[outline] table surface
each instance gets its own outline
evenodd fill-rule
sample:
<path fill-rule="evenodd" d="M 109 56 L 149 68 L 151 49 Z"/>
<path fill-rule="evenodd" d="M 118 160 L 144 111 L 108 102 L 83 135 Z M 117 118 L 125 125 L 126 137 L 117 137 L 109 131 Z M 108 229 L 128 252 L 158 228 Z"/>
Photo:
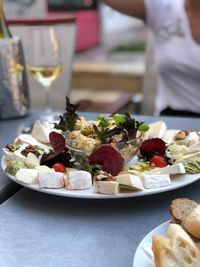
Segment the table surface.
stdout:
<path fill-rule="evenodd" d="M 133 261 L 134 253 L 139 243 L 146 234 L 155 227 L 170 218 L 169 207 L 171 200 L 177 197 L 189 197 L 200 202 L 200 192 L 199 194 L 200 181 L 179 189 L 155 195 L 135 198 L 102 200 L 76 199 L 50 195 L 24 188 L 11 197 L 9 185 L 17 186 L 4 175 L 2 170 L 0 170 L 0 197 L 3 191 L 7 193 L 8 200 L 3 202 L 0 206 L 0 252 L 1 266 L 8 267 L 44 267 L 66 266 L 71 267 L 109 267 L 113 266 L 118 267 L 131 267 Z M 2 147 L 13 141 L 16 135 L 20 133 L 22 129 L 28 125 L 37 117 L 37 111 L 24 118 L 4 121 L 0 121 L 0 143 Z M 166 121 L 168 128 L 189 129 L 195 129 L 200 130 L 200 119 L 168 118 L 155 118 L 147 116 L 134 116 L 137 118 L 148 123 L 161 119 Z M 86 114 L 89 118 L 93 118 L 97 114 Z"/>

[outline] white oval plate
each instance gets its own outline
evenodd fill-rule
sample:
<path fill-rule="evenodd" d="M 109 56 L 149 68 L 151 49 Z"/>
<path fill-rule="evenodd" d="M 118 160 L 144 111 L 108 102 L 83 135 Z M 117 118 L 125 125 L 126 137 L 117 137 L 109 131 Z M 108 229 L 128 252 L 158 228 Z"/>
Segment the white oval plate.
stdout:
<path fill-rule="evenodd" d="M 133 263 L 133 267 L 140 267 L 138 266 L 147 267 L 153 267 L 154 265 L 153 256 L 153 252 L 151 251 L 152 237 L 153 235 L 157 234 L 161 235 L 166 236 L 170 220 L 160 225 L 155 228 L 146 235 L 140 243 L 137 248 L 135 253 Z"/>
<path fill-rule="evenodd" d="M 39 185 L 28 185 L 17 181 L 15 177 L 5 172 L 6 164 L 6 160 L 4 156 L 3 156 L 1 161 L 1 165 L 4 172 L 10 179 L 28 188 L 45 193 L 62 196 L 69 197 L 79 198 L 98 199 L 108 199 L 123 198 L 136 197 L 155 194 L 164 192 L 172 190 L 183 187 L 192 183 L 200 179 L 200 173 L 196 174 L 192 174 L 176 175 L 176 177 L 172 178 L 172 184 L 168 186 L 158 188 L 154 189 L 145 189 L 144 191 L 134 192 L 126 192 L 120 193 L 116 195 L 108 195 L 96 193 L 94 193 L 92 187 L 91 189 L 81 190 L 68 190 L 64 188 L 60 189 L 43 189 L 39 188 Z"/>

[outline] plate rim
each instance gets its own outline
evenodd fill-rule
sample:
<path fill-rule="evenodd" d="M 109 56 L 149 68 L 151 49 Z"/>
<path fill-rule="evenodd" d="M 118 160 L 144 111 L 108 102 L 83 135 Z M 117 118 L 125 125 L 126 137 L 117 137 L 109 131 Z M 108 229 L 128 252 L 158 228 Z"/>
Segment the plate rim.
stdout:
<path fill-rule="evenodd" d="M 157 194 L 166 192 L 181 188 L 185 186 L 189 185 L 199 180 L 200 178 L 200 173 L 194 174 L 187 174 L 177 175 L 175 179 L 181 179 L 182 176 L 187 176 L 184 183 L 178 183 L 173 186 L 173 178 L 172 180 L 172 184 L 168 186 L 156 188 L 154 189 L 146 189 L 142 191 L 134 192 L 130 192 L 120 193 L 116 195 L 109 195 L 92 192 L 92 195 L 90 191 L 93 189 L 77 190 L 68 190 L 63 188 L 59 189 L 42 189 L 38 187 L 40 186 L 34 185 L 30 185 L 17 181 L 14 176 L 11 175 L 5 172 L 6 160 L 6 158 L 4 154 L 1 159 L 1 166 L 3 171 L 6 176 L 14 182 L 15 182 L 27 188 L 44 193 L 65 197 L 79 198 L 83 199 L 118 199 L 127 198 L 140 197 Z M 64 194 L 61 192 L 65 189 Z M 192 178 L 188 180 L 188 176 Z"/>
<path fill-rule="evenodd" d="M 142 239 L 139 243 L 135 251 L 133 259 L 133 263 L 132 267 L 139 267 L 136 265 L 137 261 L 136 263 L 139 254 L 142 249 L 142 247 L 146 240 L 147 240 L 153 236 L 154 234 L 158 234 L 165 235 L 167 231 L 167 229 L 171 221 L 172 220 L 168 220 L 158 225 L 148 232 Z"/>

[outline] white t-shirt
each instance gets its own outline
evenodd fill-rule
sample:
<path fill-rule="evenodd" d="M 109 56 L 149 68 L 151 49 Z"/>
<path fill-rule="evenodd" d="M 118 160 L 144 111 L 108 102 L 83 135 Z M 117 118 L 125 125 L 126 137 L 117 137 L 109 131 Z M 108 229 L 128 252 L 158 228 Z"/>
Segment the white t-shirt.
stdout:
<path fill-rule="evenodd" d="M 156 48 L 155 46 L 158 82 L 157 95 L 155 104 L 156 108 L 155 115 L 159 115 L 160 111 L 168 107 L 178 110 L 186 110 L 198 113 L 200 113 L 200 45 L 193 38 L 191 33 L 190 26 L 184 5 L 184 0 L 145 0 L 146 5 L 147 23 L 152 31 L 155 38 Z"/>

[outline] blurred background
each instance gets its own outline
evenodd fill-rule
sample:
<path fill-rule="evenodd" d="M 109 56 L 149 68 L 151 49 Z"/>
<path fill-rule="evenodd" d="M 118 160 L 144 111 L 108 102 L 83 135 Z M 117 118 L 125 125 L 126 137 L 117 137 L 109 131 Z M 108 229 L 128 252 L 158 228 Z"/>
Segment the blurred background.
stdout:
<path fill-rule="evenodd" d="M 154 69 L 152 62 L 148 57 L 152 57 L 151 45 L 149 45 L 149 34 L 145 26 L 142 21 L 123 15 L 113 10 L 107 6 L 99 3 L 95 0 L 4 0 L 5 6 L 5 14 L 7 19 L 50 18 L 59 15 L 73 14 L 77 17 L 76 30 L 75 49 L 72 67 L 72 73 L 70 97 L 73 102 L 80 102 L 83 110 L 99 112 L 113 112 L 126 110 L 133 113 L 149 114 L 153 114 L 153 107 L 155 84 L 153 77 Z M 55 102 L 55 107 L 59 107 L 59 103 Z M 52 100 L 56 102 L 56 98 Z"/>

